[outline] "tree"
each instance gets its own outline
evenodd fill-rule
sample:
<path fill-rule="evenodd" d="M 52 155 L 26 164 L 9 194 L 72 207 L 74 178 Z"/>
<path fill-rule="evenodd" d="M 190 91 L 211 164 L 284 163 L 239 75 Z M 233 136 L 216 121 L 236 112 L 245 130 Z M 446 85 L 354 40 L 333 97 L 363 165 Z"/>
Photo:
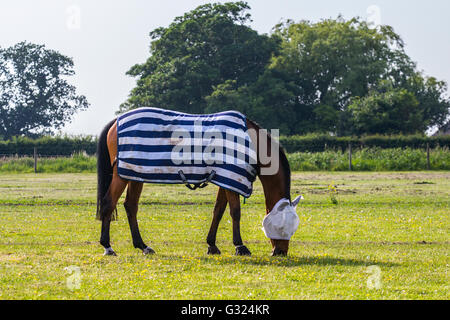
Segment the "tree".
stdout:
<path fill-rule="evenodd" d="M 364 98 L 383 87 L 384 80 L 391 84 L 390 93 L 400 100 L 389 104 L 391 113 L 406 111 L 394 109 L 403 107 L 405 103 L 411 103 L 415 119 L 421 119 L 421 122 L 411 120 L 415 127 L 411 128 L 404 123 L 402 117 L 395 117 L 400 123 L 390 123 L 392 127 L 384 125 L 376 127 L 381 133 L 398 132 L 400 127 L 408 131 L 423 132 L 427 126 L 441 121 L 448 113 L 448 100 L 444 99 L 445 83 L 425 79 L 415 70 L 416 66 L 404 52 L 402 39 L 389 26 L 383 26 L 378 29 L 372 29 L 365 22 L 355 18 L 347 22 L 339 18 L 335 20 L 325 20 L 314 24 L 304 20 L 298 24 L 288 21 L 276 26 L 271 37 L 281 39 L 281 48 L 257 80 L 244 86 L 240 86 L 235 81 L 214 87 L 213 93 L 207 99 L 207 111 L 219 111 L 230 108 L 242 111 L 268 128 L 279 128 L 282 134 L 303 134 L 311 132 L 324 132 L 342 135 L 364 133 L 364 126 L 357 123 L 357 119 L 364 119 L 369 116 L 356 112 L 356 105 L 351 113 L 347 111 L 351 103 L 356 104 L 355 97 L 360 97 L 359 103 L 365 103 L 366 107 L 375 106 L 374 101 Z M 350 118 L 358 114 L 360 118 Z M 372 116 L 378 114 L 375 109 Z"/>
<path fill-rule="evenodd" d="M 147 106 L 171 109 L 192 113 L 209 113 L 232 109 L 238 110 L 267 128 L 279 128 L 281 133 L 285 135 L 325 132 L 339 135 L 364 134 L 366 130 L 356 120 L 380 115 L 379 110 L 368 110 L 372 105 L 376 108 L 384 106 L 398 123 L 391 123 L 392 127 L 382 126 L 384 132 L 423 132 L 431 126 L 439 126 L 448 118 L 450 109 L 446 83 L 431 77 L 425 77 L 405 52 L 403 40 L 390 26 L 372 27 L 362 19 L 356 18 L 347 21 L 340 17 L 313 23 L 309 21 L 294 22 L 289 20 L 275 26 L 271 35 L 260 35 L 245 24 L 250 21 L 249 6 L 244 2 L 219 4 L 205 4 L 177 19 L 167 28 L 158 28 L 151 33 L 151 55 L 145 63 L 133 66 L 127 74 L 137 77 L 137 85 L 132 91 L 128 100 L 121 106 L 120 111 Z M 407 112 L 408 122 L 399 116 L 394 116 L 395 112 Z"/>
<path fill-rule="evenodd" d="M 369 94 L 362 98 L 356 97 L 352 102 L 348 108 L 349 118 L 352 124 L 352 129 L 351 133 L 359 135 L 364 134 L 412 134 L 423 131 L 424 118 L 424 114 L 419 106 L 419 102 L 414 95 L 405 89 L 395 89 L 389 81 L 384 81 L 375 89 L 371 90 Z"/>
<path fill-rule="evenodd" d="M 389 79 L 400 82 L 400 77 L 408 77 L 413 73 L 415 65 L 404 52 L 404 45 L 402 39 L 388 26 L 381 26 L 376 29 L 370 27 L 366 22 L 356 18 L 346 21 L 340 17 L 336 20 L 330 19 L 315 23 L 307 21 L 296 23 L 289 21 L 276 26 L 274 30 L 275 34 L 283 39 L 282 48 L 279 55 L 274 58 L 270 68 L 282 74 L 292 93 L 295 97 L 295 112 L 291 116 L 296 118 L 298 126 L 290 133 L 298 133 L 302 134 L 311 131 L 333 132 L 341 134 L 349 130 L 345 120 L 346 110 L 353 96 L 363 97 L 367 95 L 370 89 L 376 86 L 381 79 Z"/>
<path fill-rule="evenodd" d="M 74 75 L 72 59 L 66 57 L 55 51 L 47 49 L 42 45 L 21 42 L 12 47 L 0 50 L 0 137 L 8 139 L 14 136 L 33 136 L 51 132 L 56 129 L 60 129 L 78 111 L 86 109 L 89 105 L 86 98 L 81 95 L 77 95 L 75 87 L 69 84 L 65 78 Z"/>
<path fill-rule="evenodd" d="M 293 131 L 297 124 L 293 115 L 295 111 L 294 106 L 294 97 L 291 91 L 287 90 L 285 82 L 278 78 L 273 76 L 270 71 L 267 71 L 254 82 L 248 85 L 240 86 L 234 81 L 228 81 L 215 87 L 213 92 L 210 96 L 206 97 L 207 106 L 204 112 L 211 113 L 232 109 L 240 111 L 253 120 L 257 121 L 266 128 L 273 129 L 279 129 L 282 134 L 288 134 Z"/>
<path fill-rule="evenodd" d="M 425 77 L 421 74 L 417 72 L 416 74 L 409 78 L 405 84 L 402 87 L 406 88 L 409 92 L 414 93 L 414 95 L 418 101 L 423 121 L 417 131 L 423 132 L 432 127 L 439 127 L 443 125 L 448 121 L 448 117 L 450 114 L 450 100 L 447 94 L 447 84 L 443 81 L 439 81 L 433 77 Z"/>
<path fill-rule="evenodd" d="M 270 58 L 277 49 L 279 42 L 268 36 L 259 34 L 245 24 L 250 21 L 250 15 L 246 12 L 250 7 L 244 2 L 218 4 L 205 4 L 178 18 L 167 28 L 159 28 L 150 33 L 151 41 L 150 58 L 143 64 L 137 64 L 130 69 L 127 74 L 137 78 L 137 85 L 132 91 L 128 100 L 121 106 L 120 111 L 146 106 L 165 108 L 194 113 L 204 113 L 206 106 L 206 98 L 213 92 L 214 88 L 229 81 L 234 81 L 238 87 L 245 86 L 253 82 L 263 73 Z"/>

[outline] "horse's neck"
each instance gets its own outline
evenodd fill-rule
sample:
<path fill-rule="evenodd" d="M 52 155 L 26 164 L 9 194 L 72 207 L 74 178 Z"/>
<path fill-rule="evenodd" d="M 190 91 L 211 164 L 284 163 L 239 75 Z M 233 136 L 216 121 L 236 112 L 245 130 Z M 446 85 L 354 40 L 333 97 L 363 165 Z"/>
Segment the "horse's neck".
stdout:
<path fill-rule="evenodd" d="M 285 178 L 283 175 L 283 170 L 280 168 L 279 172 L 275 175 L 260 175 L 259 177 L 263 187 L 265 197 L 265 201 L 267 213 L 271 211 L 277 202 L 282 199 L 288 197 L 286 187 Z"/>
<path fill-rule="evenodd" d="M 290 166 L 285 158 L 284 152 L 282 155 L 280 149 L 278 149 L 280 158 L 278 160 L 279 165 L 277 173 L 270 175 L 261 174 L 261 170 L 260 169 L 258 175 L 263 186 L 265 197 L 266 207 L 267 213 L 271 211 L 277 202 L 283 198 L 287 198 L 290 199 L 290 172 L 289 167 L 285 168 L 284 166 Z M 255 123 L 247 119 L 247 125 L 249 132 L 252 140 L 256 142 L 258 158 L 258 167 L 261 169 L 260 154 L 260 133 L 261 128 Z M 267 142 L 265 153 L 266 151 L 271 149 L 272 138 L 268 136 L 263 140 Z M 284 161 L 282 161 L 281 156 L 284 156 Z"/>

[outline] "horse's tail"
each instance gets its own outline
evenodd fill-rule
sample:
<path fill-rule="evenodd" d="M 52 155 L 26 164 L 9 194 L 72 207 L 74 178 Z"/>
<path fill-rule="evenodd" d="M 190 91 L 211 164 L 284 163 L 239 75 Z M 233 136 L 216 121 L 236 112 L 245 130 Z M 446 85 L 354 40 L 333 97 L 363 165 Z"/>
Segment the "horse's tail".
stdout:
<path fill-rule="evenodd" d="M 101 133 L 98 141 L 97 150 L 97 178 L 98 182 L 97 189 L 97 211 L 96 216 L 97 220 L 102 220 L 101 211 L 102 213 L 102 201 L 106 194 L 108 190 L 112 180 L 113 169 L 111 165 L 111 161 L 107 144 L 107 139 L 108 133 L 110 129 L 114 124 L 117 120 L 113 120 L 107 124 Z M 112 220 L 114 220 L 117 215 L 117 211 L 113 215 Z"/>

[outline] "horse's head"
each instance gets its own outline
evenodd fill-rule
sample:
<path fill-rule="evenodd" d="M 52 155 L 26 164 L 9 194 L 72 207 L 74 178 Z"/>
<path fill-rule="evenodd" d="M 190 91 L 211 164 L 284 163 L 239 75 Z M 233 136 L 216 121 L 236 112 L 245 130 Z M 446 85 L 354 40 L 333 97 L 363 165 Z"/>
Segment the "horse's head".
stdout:
<path fill-rule="evenodd" d="M 296 212 L 296 208 L 299 202 L 304 197 L 299 196 L 292 202 L 287 199 L 281 199 L 266 216 L 263 221 L 263 230 L 265 234 L 271 241 L 273 249 L 272 256 L 287 255 L 289 247 L 289 242 L 299 225 L 299 219 Z"/>
<path fill-rule="evenodd" d="M 248 132 L 252 142 L 252 146 L 256 148 L 258 176 L 262 184 L 264 191 L 267 214 L 263 221 L 263 230 L 267 237 L 271 240 L 274 256 L 283 255 L 287 255 L 289 247 L 289 242 L 299 225 L 299 219 L 296 212 L 296 208 L 302 196 L 297 197 L 294 201 L 290 202 L 291 182 L 291 172 L 288 159 L 278 140 L 273 138 L 267 131 L 262 129 L 255 123 L 247 119 Z M 280 132 L 274 131 L 278 134 Z"/>

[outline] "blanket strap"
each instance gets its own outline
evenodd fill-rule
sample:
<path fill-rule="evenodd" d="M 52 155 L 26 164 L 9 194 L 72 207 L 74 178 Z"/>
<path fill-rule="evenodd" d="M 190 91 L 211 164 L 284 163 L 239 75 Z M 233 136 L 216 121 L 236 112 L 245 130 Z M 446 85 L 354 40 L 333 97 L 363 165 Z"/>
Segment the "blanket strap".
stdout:
<path fill-rule="evenodd" d="M 215 176 L 216 172 L 214 171 L 212 171 L 210 175 L 208 177 L 205 182 L 201 183 L 193 184 L 191 185 L 187 180 L 182 170 L 181 169 L 178 173 L 180 176 L 183 182 L 186 186 L 188 188 L 191 190 L 201 189 L 206 187 L 213 178 Z"/>

